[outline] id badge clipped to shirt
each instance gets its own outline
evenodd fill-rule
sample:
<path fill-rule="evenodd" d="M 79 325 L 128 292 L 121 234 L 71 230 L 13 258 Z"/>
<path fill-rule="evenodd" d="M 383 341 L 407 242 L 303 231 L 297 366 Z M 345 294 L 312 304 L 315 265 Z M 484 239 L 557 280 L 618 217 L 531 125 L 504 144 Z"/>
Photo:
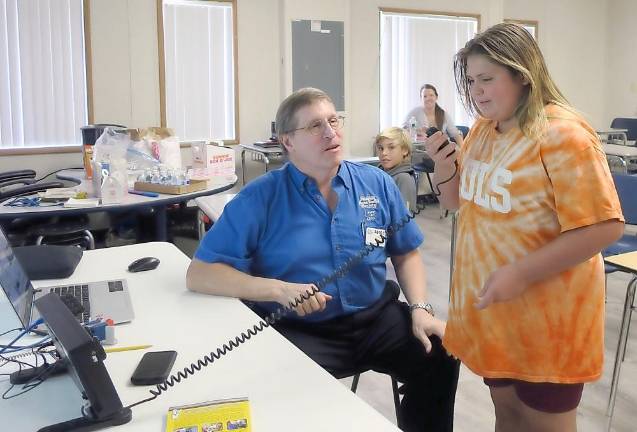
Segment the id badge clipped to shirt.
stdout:
<path fill-rule="evenodd" d="M 370 245 L 383 248 L 386 246 L 387 234 L 385 229 L 380 228 L 366 227 L 365 232 L 365 245 Z"/>

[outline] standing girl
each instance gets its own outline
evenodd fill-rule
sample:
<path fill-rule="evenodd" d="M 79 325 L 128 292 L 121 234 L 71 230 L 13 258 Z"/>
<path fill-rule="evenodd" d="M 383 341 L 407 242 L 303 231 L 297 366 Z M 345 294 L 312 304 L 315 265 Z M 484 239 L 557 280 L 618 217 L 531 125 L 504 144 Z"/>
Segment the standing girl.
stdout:
<path fill-rule="evenodd" d="M 434 184 L 453 175 L 457 156 L 458 172 L 450 182 L 440 185 L 442 204 L 448 208 L 459 208 L 458 237 L 450 308 L 444 343 L 448 351 L 459 358 L 489 386 L 496 413 L 496 431 L 576 431 L 576 412 L 585 382 L 597 380 L 602 373 L 604 337 L 604 271 L 600 251 L 618 239 L 623 233 L 623 216 L 601 145 L 594 131 L 568 103 L 550 77 L 538 45 L 528 32 L 515 24 L 498 24 L 472 39 L 457 53 L 454 64 L 457 86 L 465 104 L 478 118 L 459 153 L 449 146 L 440 149 L 446 137 L 439 132 L 426 141 L 426 149 L 435 161 Z"/>

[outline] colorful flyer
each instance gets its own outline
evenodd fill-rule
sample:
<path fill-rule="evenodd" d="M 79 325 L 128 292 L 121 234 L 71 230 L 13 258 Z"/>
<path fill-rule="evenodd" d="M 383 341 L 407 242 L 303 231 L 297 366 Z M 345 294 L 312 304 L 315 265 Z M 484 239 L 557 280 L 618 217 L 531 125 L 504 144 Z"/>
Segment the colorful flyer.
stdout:
<path fill-rule="evenodd" d="M 166 426 L 166 432 L 215 432 L 226 431 L 251 432 L 251 422 L 250 417 L 249 402 L 247 398 L 237 398 L 235 399 L 226 399 L 174 407 L 169 408 L 167 415 Z"/>

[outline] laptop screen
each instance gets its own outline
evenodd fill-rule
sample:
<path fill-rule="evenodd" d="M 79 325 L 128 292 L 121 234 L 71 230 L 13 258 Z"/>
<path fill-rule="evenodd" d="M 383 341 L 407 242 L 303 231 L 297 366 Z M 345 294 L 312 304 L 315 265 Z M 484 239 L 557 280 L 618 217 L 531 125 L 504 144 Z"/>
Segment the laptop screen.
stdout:
<path fill-rule="evenodd" d="M 17 260 L 13 251 L 5 235 L 4 231 L 0 227 L 0 284 L 9 301 L 16 312 L 22 324 L 25 328 L 29 325 L 33 300 L 34 290 L 32 285 L 21 265 Z"/>

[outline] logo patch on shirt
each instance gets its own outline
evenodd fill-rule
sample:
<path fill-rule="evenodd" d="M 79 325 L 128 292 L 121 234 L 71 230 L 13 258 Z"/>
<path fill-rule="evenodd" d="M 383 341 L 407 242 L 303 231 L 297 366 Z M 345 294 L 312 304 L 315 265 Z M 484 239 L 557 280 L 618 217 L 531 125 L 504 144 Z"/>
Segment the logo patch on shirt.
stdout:
<path fill-rule="evenodd" d="M 379 201 L 378 197 L 371 195 L 367 196 L 361 196 L 359 199 L 359 207 L 366 209 L 375 209 L 378 207 Z"/>

